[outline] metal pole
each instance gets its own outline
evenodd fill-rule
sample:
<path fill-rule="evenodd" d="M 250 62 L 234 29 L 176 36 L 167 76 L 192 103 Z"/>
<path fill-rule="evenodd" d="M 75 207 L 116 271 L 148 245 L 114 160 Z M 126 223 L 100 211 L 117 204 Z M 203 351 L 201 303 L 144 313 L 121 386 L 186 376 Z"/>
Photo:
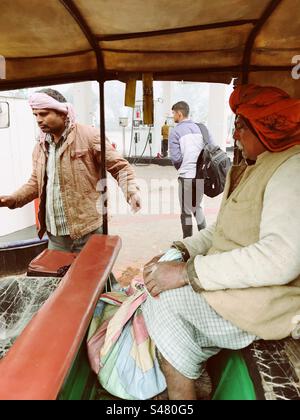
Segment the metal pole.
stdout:
<path fill-rule="evenodd" d="M 107 210 L 108 212 L 107 206 L 108 202 L 107 197 L 107 185 L 106 162 L 106 153 L 105 130 L 105 111 L 104 106 L 105 108 L 104 93 L 104 80 L 98 80 L 99 86 L 100 110 L 100 128 L 101 150 L 101 165 L 100 172 L 102 186 L 101 191 L 102 195 L 102 199 L 101 201 L 102 205 L 103 223 L 103 233 L 107 235 L 108 233 L 108 217 Z"/>

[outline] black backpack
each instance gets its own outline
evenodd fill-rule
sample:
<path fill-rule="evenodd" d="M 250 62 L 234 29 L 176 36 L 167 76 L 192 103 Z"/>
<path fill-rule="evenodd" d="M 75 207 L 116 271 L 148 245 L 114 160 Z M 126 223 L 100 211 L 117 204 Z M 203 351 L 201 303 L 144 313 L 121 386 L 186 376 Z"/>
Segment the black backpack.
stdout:
<path fill-rule="evenodd" d="M 204 143 L 204 147 L 199 156 L 197 161 L 196 172 L 196 179 L 204 179 L 204 194 L 210 197 L 214 197 L 222 193 L 224 189 L 227 174 L 231 165 L 231 161 L 226 152 L 223 151 L 219 146 L 215 145 L 211 142 L 208 130 L 206 126 L 200 123 L 197 123 L 202 133 Z"/>

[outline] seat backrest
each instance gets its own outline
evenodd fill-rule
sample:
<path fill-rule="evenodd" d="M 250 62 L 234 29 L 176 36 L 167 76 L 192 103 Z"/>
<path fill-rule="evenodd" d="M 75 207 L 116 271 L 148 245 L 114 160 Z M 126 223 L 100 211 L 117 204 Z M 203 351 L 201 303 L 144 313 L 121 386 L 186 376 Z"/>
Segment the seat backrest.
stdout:
<path fill-rule="evenodd" d="M 6 355 L 0 362 L 0 399 L 29 400 L 41 400 L 56 399 L 83 340 L 91 319 L 99 296 L 102 292 L 121 247 L 121 239 L 116 236 L 92 235 L 88 242 L 62 280 L 59 286 L 27 326 Z"/>

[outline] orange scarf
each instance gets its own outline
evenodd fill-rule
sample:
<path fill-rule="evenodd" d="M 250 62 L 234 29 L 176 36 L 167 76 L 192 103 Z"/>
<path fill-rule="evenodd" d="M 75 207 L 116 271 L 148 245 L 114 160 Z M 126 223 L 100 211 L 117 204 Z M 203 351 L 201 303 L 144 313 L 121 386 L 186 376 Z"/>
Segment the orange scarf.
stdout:
<path fill-rule="evenodd" d="M 259 138 L 269 151 L 278 152 L 286 150 L 295 145 L 300 145 L 300 99 L 294 99 L 281 89 L 273 87 L 265 87 L 254 85 L 241 85 L 236 87 L 230 98 L 229 102 L 232 110 L 235 114 L 240 115 L 248 120 Z"/>

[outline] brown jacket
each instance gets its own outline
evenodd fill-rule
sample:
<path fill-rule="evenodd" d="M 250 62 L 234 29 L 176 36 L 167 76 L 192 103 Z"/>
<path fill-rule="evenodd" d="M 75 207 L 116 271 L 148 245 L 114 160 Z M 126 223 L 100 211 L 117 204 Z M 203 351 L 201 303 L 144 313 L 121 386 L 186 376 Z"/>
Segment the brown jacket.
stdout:
<path fill-rule="evenodd" d="M 99 131 L 92 127 L 76 124 L 74 128 L 70 133 L 60 151 L 60 163 L 58 167 L 62 198 L 71 238 L 76 239 L 100 227 L 102 223 L 99 186 L 101 157 Z M 40 224 L 39 237 L 43 236 L 46 230 L 45 215 L 45 208 L 46 196 L 45 191 L 47 151 L 45 143 L 38 143 L 35 147 L 33 153 L 33 170 L 29 181 L 12 195 L 16 201 L 15 208 L 22 207 L 36 198 L 40 198 L 39 219 Z M 135 174 L 129 163 L 118 154 L 108 141 L 106 141 L 106 161 L 107 169 L 118 182 L 127 200 L 138 190 L 135 180 Z"/>

